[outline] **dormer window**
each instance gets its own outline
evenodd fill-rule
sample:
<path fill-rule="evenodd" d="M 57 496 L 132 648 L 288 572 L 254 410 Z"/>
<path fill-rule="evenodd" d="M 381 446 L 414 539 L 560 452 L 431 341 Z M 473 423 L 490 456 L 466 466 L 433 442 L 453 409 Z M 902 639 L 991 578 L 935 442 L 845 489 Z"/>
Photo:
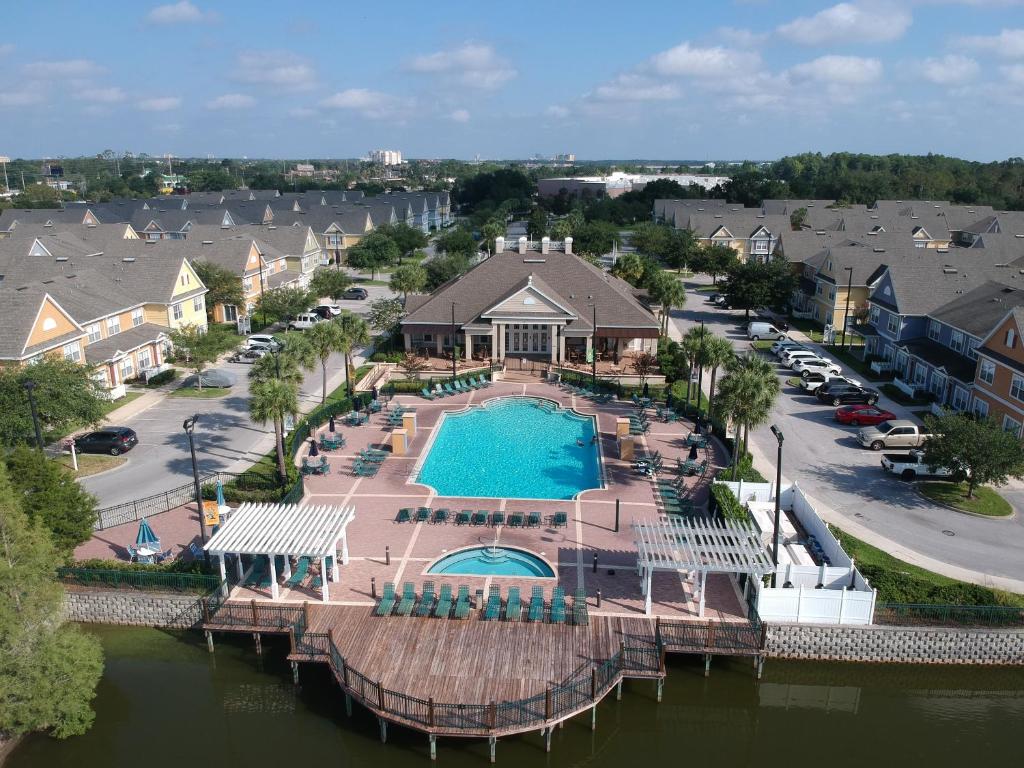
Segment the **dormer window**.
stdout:
<path fill-rule="evenodd" d="M 1007 330 L 1005 338 L 1005 346 L 1010 349 L 1014 348 L 1015 340 L 1015 332 L 1012 328 Z"/>

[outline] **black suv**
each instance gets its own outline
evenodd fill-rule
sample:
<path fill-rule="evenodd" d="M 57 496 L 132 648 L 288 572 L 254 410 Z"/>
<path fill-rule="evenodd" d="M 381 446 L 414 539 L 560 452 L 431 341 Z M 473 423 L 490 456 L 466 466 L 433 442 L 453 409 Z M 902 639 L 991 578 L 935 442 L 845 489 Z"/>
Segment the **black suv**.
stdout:
<path fill-rule="evenodd" d="M 131 449 L 139 442 L 135 431 L 126 427 L 106 427 L 106 428 L 81 435 L 75 438 L 75 448 L 82 453 L 106 453 L 116 456 Z"/>
<path fill-rule="evenodd" d="M 364 300 L 368 298 L 368 293 L 366 289 L 361 287 L 350 287 L 343 293 L 342 298 L 348 300 Z"/>
<path fill-rule="evenodd" d="M 843 382 L 826 382 L 815 391 L 815 395 L 818 400 L 836 406 L 843 404 L 855 404 L 866 403 L 872 406 L 877 402 L 880 396 L 878 391 Z"/>

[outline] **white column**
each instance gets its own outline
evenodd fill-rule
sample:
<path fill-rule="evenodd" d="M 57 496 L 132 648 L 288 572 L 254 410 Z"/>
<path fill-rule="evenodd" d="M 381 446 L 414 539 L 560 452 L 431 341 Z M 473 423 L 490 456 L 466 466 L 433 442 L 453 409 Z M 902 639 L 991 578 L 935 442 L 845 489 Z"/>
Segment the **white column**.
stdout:
<path fill-rule="evenodd" d="M 220 576 L 221 582 L 226 581 L 226 577 L 225 554 L 221 552 L 218 557 Z"/>
<path fill-rule="evenodd" d="M 499 326 L 496 324 L 492 324 L 491 337 L 491 357 L 495 359 L 498 358 L 498 338 Z"/>
<path fill-rule="evenodd" d="M 473 334 L 467 331 L 464 334 L 464 360 L 468 361 L 471 360 L 472 354 Z"/>
<path fill-rule="evenodd" d="M 284 559 L 284 564 L 283 569 L 282 576 L 285 580 L 289 579 L 292 575 L 292 571 L 290 561 L 290 557 L 286 555 Z"/>
<path fill-rule="evenodd" d="M 404 348 L 406 352 L 412 351 L 412 338 L 410 333 L 403 333 L 404 341 Z"/>
<path fill-rule="evenodd" d="M 436 333 L 436 352 L 439 357 L 442 355 L 443 351 L 444 333 Z"/>
<path fill-rule="evenodd" d="M 566 360 L 565 341 L 564 331 L 559 334 L 558 342 L 559 348 L 559 358 L 562 362 L 564 364 Z"/>
<path fill-rule="evenodd" d="M 347 530 L 342 537 L 342 547 L 341 554 L 342 564 L 347 565 L 349 564 L 349 552 L 347 542 Z"/>
<path fill-rule="evenodd" d="M 327 602 L 329 598 L 328 577 L 326 566 L 326 559 L 321 557 L 320 562 L 321 585 L 322 601 Z"/>
<path fill-rule="evenodd" d="M 652 611 L 652 569 L 646 569 L 645 598 L 645 615 L 650 615 Z"/>
<path fill-rule="evenodd" d="M 590 353 L 593 348 L 593 340 L 594 340 L 592 335 L 588 335 L 586 338 L 586 345 L 585 349 L 587 353 Z"/>
<path fill-rule="evenodd" d="M 240 584 L 243 581 L 244 575 L 242 560 L 240 554 L 236 554 L 236 567 L 237 577 Z"/>
<path fill-rule="evenodd" d="M 506 355 L 505 332 L 506 325 L 498 323 L 497 327 L 498 337 L 498 358 L 503 359 Z"/>
<path fill-rule="evenodd" d="M 276 600 L 279 596 L 279 588 L 277 582 L 277 578 L 275 558 L 273 555 L 268 555 L 270 575 L 272 599 Z"/>
<path fill-rule="evenodd" d="M 332 579 L 336 584 L 340 579 L 338 558 L 336 548 L 332 558 Z"/>
<path fill-rule="evenodd" d="M 558 328 L 555 324 L 549 324 L 549 336 L 548 343 L 550 354 L 550 360 L 553 364 L 556 362 L 557 348 L 557 343 L 556 336 Z"/>
<path fill-rule="evenodd" d="M 705 593 L 707 572 L 702 569 L 700 580 L 699 617 L 703 618 L 705 605 Z"/>

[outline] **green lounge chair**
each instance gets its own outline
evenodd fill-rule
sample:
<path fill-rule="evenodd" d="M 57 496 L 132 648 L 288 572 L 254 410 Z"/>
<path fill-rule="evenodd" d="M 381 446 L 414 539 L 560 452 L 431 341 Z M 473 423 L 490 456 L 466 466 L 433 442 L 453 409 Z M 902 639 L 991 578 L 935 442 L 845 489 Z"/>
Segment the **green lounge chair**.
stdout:
<path fill-rule="evenodd" d="M 552 523 L 554 527 L 567 527 L 567 514 L 563 512 L 557 512 L 552 517 Z"/>
<path fill-rule="evenodd" d="M 496 526 L 503 525 L 505 521 L 505 513 L 498 511 L 496 511 L 491 514 L 491 525 Z"/>
<path fill-rule="evenodd" d="M 435 600 L 434 585 L 432 581 L 424 582 L 423 591 L 420 601 L 415 611 L 416 617 L 429 617 L 433 609 Z"/>
<path fill-rule="evenodd" d="M 471 512 L 467 510 L 462 511 L 457 513 L 455 521 L 456 525 L 460 525 L 469 524 L 471 520 Z"/>
<path fill-rule="evenodd" d="M 466 585 L 460 585 L 458 588 L 458 594 L 454 610 L 454 618 L 459 619 L 464 619 L 468 617 L 470 609 L 470 604 L 469 587 Z"/>
<path fill-rule="evenodd" d="M 509 527 L 522 527 L 524 523 L 524 515 L 520 513 L 511 513 L 508 518 L 508 523 L 507 523 Z"/>
<path fill-rule="evenodd" d="M 415 516 L 415 522 L 419 523 L 424 522 L 428 522 L 430 518 L 431 510 L 429 507 L 420 507 L 416 509 Z"/>
<path fill-rule="evenodd" d="M 500 595 L 500 588 L 496 585 L 492 585 L 489 590 L 489 593 L 485 609 L 484 618 L 485 621 L 499 620 L 502 605 Z"/>
<path fill-rule="evenodd" d="M 379 465 L 368 465 L 357 461 L 353 466 L 353 475 L 359 477 L 374 477 L 379 469 Z"/>
<path fill-rule="evenodd" d="M 541 522 L 541 514 L 538 512 L 529 512 L 527 516 L 527 527 L 536 527 L 540 526 Z"/>
<path fill-rule="evenodd" d="M 485 388 L 491 386 L 492 382 L 487 379 L 486 375 L 482 374 L 479 377 L 479 381 L 481 386 Z"/>
<path fill-rule="evenodd" d="M 385 616 L 390 615 L 394 608 L 396 600 L 395 587 L 394 582 L 385 582 L 382 596 L 375 610 L 375 615 L 380 616 Z"/>
<path fill-rule="evenodd" d="M 371 453 L 364 450 L 359 452 L 359 456 L 363 463 L 368 464 L 379 464 L 386 460 L 387 454 L 382 452 L 378 453 Z"/>
<path fill-rule="evenodd" d="M 487 520 L 488 516 L 488 512 L 483 510 L 475 512 L 472 515 L 471 521 L 472 525 L 486 525 Z"/>
<path fill-rule="evenodd" d="M 450 394 L 443 389 L 440 383 L 436 383 L 433 392 L 436 397 L 445 398 Z"/>
<path fill-rule="evenodd" d="M 443 384 L 444 391 L 451 395 L 457 395 L 460 393 L 449 383 L 447 382 Z"/>
<path fill-rule="evenodd" d="M 573 603 L 573 623 L 578 626 L 584 626 L 589 624 L 589 617 L 585 592 L 584 588 L 577 588 L 574 594 Z"/>
<path fill-rule="evenodd" d="M 543 621 L 544 615 L 544 600 L 542 587 L 538 586 L 532 587 L 531 598 L 527 618 L 528 622 L 538 622 Z"/>
<path fill-rule="evenodd" d="M 561 624 L 565 623 L 566 615 L 566 606 L 563 587 L 555 587 L 552 594 L 550 618 L 552 623 Z"/>
<path fill-rule="evenodd" d="M 460 379 L 451 382 L 456 390 L 462 393 L 467 393 L 472 390 Z"/>
<path fill-rule="evenodd" d="M 403 616 L 409 616 L 411 613 L 416 601 L 415 585 L 411 582 L 404 582 L 401 598 L 395 611 L 396 615 Z"/>
<path fill-rule="evenodd" d="M 476 381 L 475 377 L 468 377 L 464 382 L 474 390 L 481 388 L 481 385 Z"/>
<path fill-rule="evenodd" d="M 450 584 L 442 584 L 440 590 L 439 596 L 433 612 L 434 618 L 448 618 L 451 612 L 453 602 L 452 593 L 452 589 Z"/>
<path fill-rule="evenodd" d="M 437 397 L 429 391 L 426 387 L 421 389 L 421 394 L 424 398 L 428 400 L 433 400 Z"/>
<path fill-rule="evenodd" d="M 292 588 L 299 586 L 306 577 L 310 563 L 309 558 L 305 557 L 300 557 L 297 562 L 292 574 L 286 582 L 285 586 Z"/>
<path fill-rule="evenodd" d="M 505 608 L 505 619 L 508 621 L 515 621 L 517 622 L 521 620 L 522 608 L 520 594 L 520 590 L 518 586 L 513 586 L 508 588 L 508 595 Z"/>
<path fill-rule="evenodd" d="M 434 511 L 432 522 L 436 524 L 449 522 L 450 510 L 445 508 L 441 508 Z"/>

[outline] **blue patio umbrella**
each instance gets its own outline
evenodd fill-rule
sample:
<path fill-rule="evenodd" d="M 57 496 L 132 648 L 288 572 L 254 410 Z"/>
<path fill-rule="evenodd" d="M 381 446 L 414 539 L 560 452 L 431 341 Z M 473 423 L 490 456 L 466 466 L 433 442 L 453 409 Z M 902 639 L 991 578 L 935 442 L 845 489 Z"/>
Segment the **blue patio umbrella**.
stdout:
<path fill-rule="evenodd" d="M 223 489 L 222 481 L 218 478 L 216 485 L 216 500 L 219 508 L 222 508 L 226 506 Z"/>
<path fill-rule="evenodd" d="M 691 445 L 690 450 L 688 455 L 688 459 L 692 461 L 696 460 L 698 456 L 698 449 L 696 444 Z"/>
<path fill-rule="evenodd" d="M 136 545 L 139 549 L 144 548 L 154 550 L 159 548 L 160 541 L 145 518 L 140 521 L 139 528 L 136 539 Z"/>

